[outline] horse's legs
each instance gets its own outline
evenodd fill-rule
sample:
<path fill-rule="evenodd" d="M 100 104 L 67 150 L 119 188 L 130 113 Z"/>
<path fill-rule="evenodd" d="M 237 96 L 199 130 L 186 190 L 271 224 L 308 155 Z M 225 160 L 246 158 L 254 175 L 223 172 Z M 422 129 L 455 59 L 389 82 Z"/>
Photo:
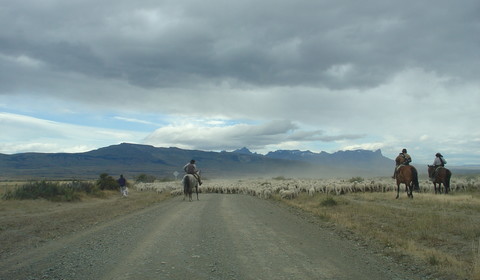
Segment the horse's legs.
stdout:
<path fill-rule="evenodd" d="M 184 202 L 188 194 L 188 190 L 189 186 L 188 177 L 184 178 L 185 181 L 183 183 L 184 191 L 184 195 L 183 200 Z"/>
<path fill-rule="evenodd" d="M 409 198 L 413 198 L 413 185 L 410 183 L 411 184 L 407 185 L 407 195 Z"/>
<path fill-rule="evenodd" d="M 399 195 L 400 183 L 397 183 L 397 192 L 396 199 L 400 198 L 399 197 Z"/>
<path fill-rule="evenodd" d="M 197 200 L 199 200 L 198 193 L 198 185 L 195 187 L 196 191 Z"/>

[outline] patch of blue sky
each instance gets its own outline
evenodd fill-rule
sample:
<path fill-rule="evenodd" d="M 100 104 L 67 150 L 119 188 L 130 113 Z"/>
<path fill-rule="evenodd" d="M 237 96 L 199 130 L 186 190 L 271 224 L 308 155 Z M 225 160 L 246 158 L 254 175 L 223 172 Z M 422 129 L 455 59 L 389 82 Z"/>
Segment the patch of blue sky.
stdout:
<path fill-rule="evenodd" d="M 164 123 L 161 124 L 165 125 L 178 126 L 194 125 L 200 127 L 230 127 L 238 125 L 254 125 L 259 124 L 262 122 L 253 120 L 241 119 L 232 119 L 220 117 L 202 118 L 194 117 L 176 116 L 173 115 L 169 116 L 163 116 Z"/>
<path fill-rule="evenodd" d="M 150 132 L 160 127 L 164 126 L 169 125 L 171 119 L 167 116 L 162 114 L 111 114 L 103 116 L 103 121 L 106 126 L 107 127 L 116 129 L 137 131 Z"/>
<path fill-rule="evenodd" d="M 82 108 L 72 108 L 71 104 L 56 101 L 56 103 L 49 99 L 39 99 L 32 96 L 2 96 L 0 99 L 0 112 L 3 112 L 17 115 L 26 116 L 42 120 L 51 121 L 63 124 L 76 125 L 88 127 L 102 128 L 139 131 L 144 132 L 151 131 L 168 123 L 167 117 L 161 114 L 120 114 L 112 112 L 101 112 L 84 107 Z"/>
<path fill-rule="evenodd" d="M 98 121 L 93 114 L 70 110 L 68 104 L 63 104 L 58 102 L 54 102 L 52 99 L 36 98 L 33 96 L 2 96 L 0 99 L 0 110 L 7 113 L 30 117 L 42 120 L 50 121 L 67 124 L 80 125 L 96 124 Z"/>
<path fill-rule="evenodd" d="M 219 127 L 227 127 L 239 125 L 255 125 L 261 123 L 258 121 L 249 120 L 237 119 L 229 119 L 215 118 L 211 118 L 213 119 L 208 119 L 202 120 L 202 123 L 206 125 L 206 126 Z"/>

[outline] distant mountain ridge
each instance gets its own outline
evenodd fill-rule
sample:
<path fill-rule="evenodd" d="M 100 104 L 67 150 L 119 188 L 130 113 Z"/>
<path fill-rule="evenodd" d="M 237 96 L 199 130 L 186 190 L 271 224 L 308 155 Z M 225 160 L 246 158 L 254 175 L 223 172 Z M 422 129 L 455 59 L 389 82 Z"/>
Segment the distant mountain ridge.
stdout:
<path fill-rule="evenodd" d="M 290 150 L 280 150 L 263 155 L 252 152 L 245 147 L 231 152 L 211 152 L 196 150 L 188 150 L 172 147 L 168 148 L 156 147 L 148 145 L 122 143 L 82 153 L 22 153 L 10 155 L 0 154 L 0 179 L 23 178 L 40 178 L 57 179 L 68 178 L 87 179 L 98 178 L 99 174 L 106 173 L 116 176 L 123 174 L 130 178 L 143 173 L 153 175 L 157 177 L 172 177 L 175 171 L 183 174 L 182 167 L 191 159 L 195 159 L 204 176 L 214 178 L 220 177 L 271 176 L 300 177 L 334 177 L 371 176 L 389 176 L 393 169 L 394 161 L 383 156 L 380 150 L 374 151 L 361 150 L 351 151 L 341 151 L 330 154 L 325 152 L 315 153 L 310 151 Z"/>
<path fill-rule="evenodd" d="M 315 153 L 308 150 L 307 151 L 295 150 L 279 150 L 267 153 L 265 156 L 269 158 L 276 159 L 291 160 L 302 161 L 321 165 L 330 164 L 337 164 L 353 166 L 357 166 L 365 164 L 374 164 L 379 165 L 388 164 L 392 164 L 392 160 L 382 155 L 381 150 L 379 149 L 375 151 L 364 150 L 338 151 L 331 154 L 323 151 L 319 153 Z M 253 155 L 257 153 L 251 153 L 246 147 L 232 151 L 234 153 Z"/>
<path fill-rule="evenodd" d="M 364 150 L 338 151 L 331 154 L 326 152 L 314 153 L 310 151 L 290 150 L 276 150 L 278 151 L 266 153 L 266 156 L 271 158 L 295 160 L 299 160 L 317 164 L 331 164 L 335 165 L 337 164 L 353 166 L 357 166 L 367 164 L 382 165 L 387 164 L 392 165 L 392 159 L 387 158 L 382 155 L 381 150 L 372 151 Z"/>

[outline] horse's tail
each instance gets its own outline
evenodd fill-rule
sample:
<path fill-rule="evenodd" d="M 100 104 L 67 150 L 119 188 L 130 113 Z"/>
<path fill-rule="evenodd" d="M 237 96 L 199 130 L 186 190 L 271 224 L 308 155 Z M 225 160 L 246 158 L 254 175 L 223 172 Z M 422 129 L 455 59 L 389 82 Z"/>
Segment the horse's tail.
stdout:
<path fill-rule="evenodd" d="M 189 188 L 190 181 L 188 177 L 188 175 L 185 175 L 182 181 L 183 181 L 183 183 L 184 193 L 186 194 Z"/>
<path fill-rule="evenodd" d="M 446 169 L 446 174 L 445 183 L 444 183 L 447 190 L 451 189 L 450 188 L 450 182 L 451 176 L 452 174 L 450 170 Z"/>
<path fill-rule="evenodd" d="M 419 184 L 418 177 L 418 173 L 415 167 L 412 166 L 412 176 L 413 188 L 415 191 L 419 191 Z"/>

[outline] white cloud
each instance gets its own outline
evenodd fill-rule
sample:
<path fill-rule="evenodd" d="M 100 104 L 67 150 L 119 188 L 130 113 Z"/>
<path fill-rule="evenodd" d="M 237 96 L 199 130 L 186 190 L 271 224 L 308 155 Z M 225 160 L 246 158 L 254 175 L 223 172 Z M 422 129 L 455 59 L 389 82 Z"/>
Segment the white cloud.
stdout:
<path fill-rule="evenodd" d="M 277 147 L 280 149 L 287 147 L 292 147 L 293 143 L 296 143 L 297 147 L 314 142 L 329 142 L 338 141 L 346 139 L 358 139 L 362 136 L 350 135 L 327 135 L 322 131 L 310 131 L 302 129 L 297 125 L 290 121 L 270 121 L 262 124 L 237 124 L 221 126 L 207 126 L 196 123 L 187 123 L 179 125 L 172 125 L 163 127 L 158 129 L 144 139 L 144 143 L 156 146 L 173 146 L 217 151 L 224 150 L 232 150 L 244 147 L 261 152 L 265 152 L 265 147 Z"/>
<path fill-rule="evenodd" d="M 362 143 L 364 144 L 352 145 L 348 145 L 342 148 L 344 149 L 341 150 L 356 150 L 360 149 L 369 150 L 373 150 L 373 151 L 384 148 L 386 144 L 382 143 Z"/>
<path fill-rule="evenodd" d="M 86 126 L 74 125 L 58 122 L 35 118 L 22 115 L 0 112 L 0 123 L 5 131 L 9 133 L 2 133 L 0 137 L 0 153 L 41 152 L 82 152 L 113 144 L 124 142 L 137 142 L 145 136 L 145 134 L 134 132 L 109 129 L 100 129 Z"/>
<path fill-rule="evenodd" d="M 120 120 L 128 122 L 144 124 L 153 125 L 157 125 L 156 123 L 148 121 L 132 118 L 123 117 L 117 116 L 113 117 L 118 120 Z"/>

